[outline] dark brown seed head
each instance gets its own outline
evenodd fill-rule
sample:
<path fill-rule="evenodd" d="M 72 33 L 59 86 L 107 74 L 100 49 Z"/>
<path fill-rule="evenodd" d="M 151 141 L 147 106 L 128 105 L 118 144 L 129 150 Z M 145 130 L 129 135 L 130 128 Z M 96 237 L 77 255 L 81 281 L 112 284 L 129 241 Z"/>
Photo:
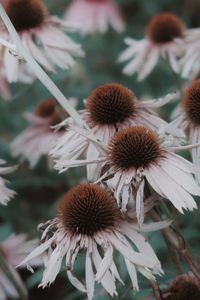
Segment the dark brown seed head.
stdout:
<path fill-rule="evenodd" d="M 109 152 L 108 156 L 112 164 L 118 169 L 126 170 L 133 167 L 135 168 L 144 167 L 144 168 L 157 161 L 157 160 L 161 155 L 160 142 L 158 136 L 152 131 L 148 129 L 143 127 L 138 126 L 136 127 L 132 127 L 121 131 L 115 135 L 111 142 L 109 146 Z"/>
<path fill-rule="evenodd" d="M 183 36 L 184 26 L 182 22 L 178 17 L 173 14 L 169 13 L 163 13 L 161 14 L 156 16 L 152 18 L 152 19 L 148 25 L 147 30 L 147 35 L 154 43 L 158 44 L 162 44 L 167 43 L 173 41 L 174 38 L 178 38 Z"/>
<path fill-rule="evenodd" d="M 185 280 L 181 280 L 177 282 L 172 286 L 170 290 L 170 295 L 165 299 L 168 300 L 200 300 L 200 287 L 198 287 L 195 283 L 186 281 Z"/>
<path fill-rule="evenodd" d="M 114 83 L 106 84 L 95 89 L 90 95 L 88 99 L 87 106 L 88 111 L 90 112 L 91 118 L 94 123 L 103 125 L 106 124 L 114 124 L 118 122 L 122 122 L 133 114 L 135 110 L 134 98 L 135 98 L 134 94 L 127 88 L 122 85 Z"/>
<path fill-rule="evenodd" d="M 40 117 L 49 117 L 55 112 L 56 106 L 56 101 L 52 99 L 48 99 L 46 100 L 41 103 L 37 105 L 35 112 L 36 115 Z"/>
<path fill-rule="evenodd" d="M 80 184 L 69 191 L 64 197 L 60 205 L 59 211 L 59 215 L 64 226 L 66 230 L 71 232 L 73 234 L 81 234 L 85 235 L 92 236 L 96 233 L 102 230 L 112 229 L 119 220 L 119 211 L 117 207 L 115 199 L 108 193 L 102 188 L 97 185 L 93 184 Z"/>
<path fill-rule="evenodd" d="M 62 121 L 61 115 L 59 111 L 54 111 L 51 117 L 51 121 L 50 125 L 53 126 L 57 125 L 58 124 Z"/>
<path fill-rule="evenodd" d="M 42 1 L 43 0 L 7 0 L 4 6 L 6 11 L 14 26 L 17 31 L 20 31 L 32 29 L 38 27 L 42 24 L 45 19 L 45 17 L 48 12 L 46 7 Z"/>
<path fill-rule="evenodd" d="M 200 79 L 194 81 L 189 85 L 184 94 L 182 104 L 183 109 L 185 112 L 189 120 L 193 122 L 196 125 L 200 125 Z"/>

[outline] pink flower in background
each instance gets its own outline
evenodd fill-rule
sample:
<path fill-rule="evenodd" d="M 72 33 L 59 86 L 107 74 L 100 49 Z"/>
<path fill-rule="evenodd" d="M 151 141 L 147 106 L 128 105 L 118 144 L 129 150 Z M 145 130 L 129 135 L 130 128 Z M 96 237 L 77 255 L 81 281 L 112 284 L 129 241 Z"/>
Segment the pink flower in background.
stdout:
<path fill-rule="evenodd" d="M 27 237 L 24 233 L 19 235 L 12 234 L 9 238 L 1 243 L 0 244 L 0 252 L 3 256 L 7 264 L 15 268 L 34 248 L 38 246 L 38 240 L 34 240 L 26 241 Z M 3 272 L 4 271 L 0 271 L 0 298 L 1 300 L 5 300 L 8 298 L 17 298 L 18 300 L 19 296 L 18 293 L 12 282 L 6 276 Z M 37 258 L 32 261 L 32 266 L 37 266 L 41 265 L 41 258 Z M 13 275 L 17 281 L 21 281 L 19 275 L 17 271 L 16 272 L 14 271 Z"/>
<path fill-rule="evenodd" d="M 113 0 L 73 0 L 67 11 L 65 16 L 68 21 L 76 22 L 81 27 L 80 31 L 83 35 L 92 34 L 97 32 L 104 33 L 108 30 L 109 24 L 118 32 L 122 32 L 125 27 L 123 18 L 121 14 L 120 9 L 117 5 Z"/>
<path fill-rule="evenodd" d="M 25 113 L 24 115 L 27 121 L 32 125 L 15 138 L 11 144 L 11 150 L 14 157 L 21 155 L 21 160 L 27 160 L 33 169 L 43 155 L 47 155 L 50 150 L 55 144 L 57 140 L 63 133 L 62 129 L 56 132 L 50 127 L 55 125 L 61 121 L 61 116 L 60 112 L 56 109 L 56 100 L 48 99 L 43 102 L 36 107 L 35 113 Z"/>
<path fill-rule="evenodd" d="M 128 47 L 125 51 L 123 51 L 119 58 L 119 62 L 131 61 L 124 67 L 123 72 L 124 74 L 129 75 L 138 74 L 138 80 L 141 81 L 150 74 L 158 63 L 161 57 L 168 61 L 173 71 L 177 73 L 180 72 L 180 67 L 178 59 L 184 54 L 184 39 L 185 29 L 183 24 L 181 20 L 176 16 L 170 13 L 163 13 L 153 17 L 147 27 L 146 32 L 146 37 L 141 40 L 137 40 L 130 38 L 126 38 L 125 41 Z"/>
<path fill-rule="evenodd" d="M 71 24 L 56 17 L 50 15 L 47 8 L 42 0 L 6 0 L 4 4 L 5 9 L 14 26 L 21 38 L 23 43 L 30 51 L 35 60 L 39 63 L 48 71 L 55 72 L 57 67 L 64 69 L 72 66 L 75 62 L 73 57 L 83 56 L 83 52 L 80 45 L 76 43 L 68 36 L 64 33 L 76 30 L 71 25 Z M 30 81 L 31 77 L 34 77 L 31 70 L 28 65 L 17 56 L 17 54 L 2 46 L 4 52 L 3 54 L 5 73 L 9 82 L 15 82 L 19 80 L 24 81 Z M 12 41 L 9 34 L 2 24 L 1 26 L 0 33 L 1 37 L 12 43 Z"/>
<path fill-rule="evenodd" d="M 3 175 L 5 175 L 11 173 L 15 170 L 16 170 L 17 166 L 13 166 L 9 167 L 5 166 L 6 162 L 4 160 L 0 159 L 0 199 L 0 204 L 7 205 L 8 202 L 15 196 L 16 192 L 8 188 L 7 189 L 6 183 L 7 181 L 1 177 Z"/>

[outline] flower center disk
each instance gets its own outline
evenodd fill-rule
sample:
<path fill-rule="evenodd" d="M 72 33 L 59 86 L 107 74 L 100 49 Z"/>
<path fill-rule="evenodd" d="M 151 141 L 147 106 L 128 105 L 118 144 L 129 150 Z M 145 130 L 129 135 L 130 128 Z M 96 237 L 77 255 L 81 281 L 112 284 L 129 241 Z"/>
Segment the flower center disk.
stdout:
<path fill-rule="evenodd" d="M 40 26 L 43 22 L 47 13 L 47 9 L 46 7 L 41 0 L 7 0 L 5 4 L 4 5 L 6 11 L 14 26 L 17 31 L 20 31 L 32 29 Z"/>
<path fill-rule="evenodd" d="M 165 299 L 168 300 L 199 300 L 200 298 L 200 288 L 195 284 L 191 282 L 187 282 L 183 281 L 183 282 L 176 283 L 171 289 L 171 294 Z"/>
<path fill-rule="evenodd" d="M 112 140 L 109 146 L 109 151 L 108 155 L 111 162 L 117 169 L 125 170 L 131 168 L 148 167 L 152 163 L 156 162 L 160 158 L 161 154 L 160 143 L 158 136 L 148 129 L 140 126 L 132 127 L 131 128 L 125 129 L 116 134 Z"/>
<path fill-rule="evenodd" d="M 183 108 L 187 116 L 191 121 L 197 125 L 200 125 L 200 79 L 191 83 L 186 90 L 183 99 Z"/>
<path fill-rule="evenodd" d="M 59 215 L 63 224 L 65 228 L 73 234 L 81 234 L 91 236 L 100 231 L 108 229 L 112 229 L 115 224 L 118 220 L 119 214 L 115 199 L 103 189 L 97 185 L 93 184 L 81 184 L 69 191 L 64 197 L 61 203 L 59 210 Z"/>
<path fill-rule="evenodd" d="M 95 89 L 89 96 L 87 104 L 87 108 L 90 113 L 92 121 L 97 124 L 105 125 L 114 124 L 118 122 L 123 122 L 127 118 L 132 116 L 135 110 L 134 99 L 134 94 L 127 88 L 119 84 L 112 83 L 110 84 L 106 84 Z"/>
<path fill-rule="evenodd" d="M 184 26 L 180 19 L 176 16 L 172 14 L 168 13 L 163 13 L 152 18 L 152 19 L 148 25 L 147 30 L 147 34 L 150 39 L 155 43 L 159 44 L 166 43 L 173 41 L 174 38 L 178 38 L 183 36 Z"/>

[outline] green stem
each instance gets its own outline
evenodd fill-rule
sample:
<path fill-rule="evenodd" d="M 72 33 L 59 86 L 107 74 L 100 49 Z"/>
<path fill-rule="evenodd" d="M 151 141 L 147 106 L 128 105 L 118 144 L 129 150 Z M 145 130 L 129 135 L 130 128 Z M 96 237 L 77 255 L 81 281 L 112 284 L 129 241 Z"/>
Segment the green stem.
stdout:
<path fill-rule="evenodd" d="M 4 257 L 0 251 L 0 268 L 7 277 L 12 283 L 17 291 L 19 296 L 21 300 L 28 300 L 28 296 L 27 293 L 26 288 L 18 275 L 18 274 L 6 261 Z"/>

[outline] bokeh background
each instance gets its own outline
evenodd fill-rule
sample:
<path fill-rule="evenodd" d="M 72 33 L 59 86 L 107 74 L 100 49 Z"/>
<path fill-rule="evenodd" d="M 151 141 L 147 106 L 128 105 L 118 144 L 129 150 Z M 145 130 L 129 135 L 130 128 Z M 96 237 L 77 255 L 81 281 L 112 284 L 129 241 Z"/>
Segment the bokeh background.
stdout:
<path fill-rule="evenodd" d="M 81 37 L 77 34 L 72 36 L 81 43 L 86 54 L 85 58 L 78 60 L 76 65 L 70 71 L 59 71 L 52 78 L 67 97 L 77 97 L 79 101 L 79 108 L 83 107 L 82 100 L 88 96 L 91 90 L 99 85 L 110 82 L 117 82 L 125 85 L 135 92 L 138 98 L 148 97 L 153 98 L 162 96 L 177 89 L 177 82 L 166 63 L 161 61 L 153 73 L 142 82 L 138 83 L 135 76 L 129 77 L 124 76 L 121 71 L 123 65 L 116 62 L 119 54 L 125 47 L 123 40 L 126 36 L 140 38 L 144 37 L 146 25 L 155 14 L 170 11 L 182 18 L 187 27 L 200 27 L 200 0 L 118 0 L 126 23 L 126 30 L 120 35 L 111 29 L 104 35 L 97 34 L 92 36 Z M 37 229 L 38 224 L 55 216 L 56 209 L 60 198 L 70 187 L 84 179 L 84 169 L 73 169 L 59 176 L 55 170 L 49 170 L 46 158 L 43 158 L 35 169 L 31 170 L 27 163 L 20 164 L 19 169 L 8 177 L 11 182 L 12 188 L 17 191 L 17 197 L 9 203 L 9 207 L 0 207 L 0 240 L 6 238 L 12 232 L 21 233 L 27 233 L 30 238 L 38 236 Z M 24 111 L 34 111 L 36 104 L 52 96 L 37 79 L 32 85 L 15 84 L 11 85 L 12 97 L 11 101 L 0 100 L 0 157 L 6 159 L 10 165 L 19 162 L 11 157 L 9 146 L 10 141 L 28 126 L 22 115 Z M 37 286 L 41 279 L 42 269 L 38 269 L 33 275 L 25 270 L 20 273 L 30 292 L 30 300 L 79 300 L 86 299 L 86 295 L 82 294 L 73 288 L 68 280 L 64 269 L 60 274 L 54 284 L 49 288 L 38 290 Z M 195 255 L 199 257 L 200 229 L 200 215 L 198 211 L 183 216 L 175 215 L 184 236 L 188 241 Z M 172 263 L 171 257 L 159 233 L 153 233 L 150 239 L 163 265 L 165 276 L 158 279 L 160 286 L 164 287 L 172 280 L 176 273 Z M 125 286 L 118 284 L 119 299 L 141 299 L 150 293 L 149 283 L 143 278 L 139 278 L 141 292 L 136 293 L 131 290 L 131 285 L 120 257 L 118 258 L 121 272 L 124 276 Z M 65 11 L 70 1 L 66 0 L 47 0 L 46 3 L 50 11 L 61 16 Z M 100 300 L 110 299 L 98 286 L 95 299 Z M 84 267 L 81 256 L 77 271 L 82 277 Z M 172 107 L 168 106 L 161 112 L 164 117 L 168 118 Z"/>

